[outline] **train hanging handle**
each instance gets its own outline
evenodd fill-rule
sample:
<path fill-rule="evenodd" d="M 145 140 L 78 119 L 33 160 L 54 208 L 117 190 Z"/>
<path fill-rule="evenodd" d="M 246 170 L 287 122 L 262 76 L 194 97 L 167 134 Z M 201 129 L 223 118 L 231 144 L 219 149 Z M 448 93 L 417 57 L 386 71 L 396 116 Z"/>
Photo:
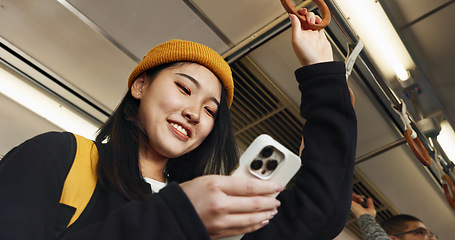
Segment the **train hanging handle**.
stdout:
<path fill-rule="evenodd" d="M 454 183 L 449 175 L 446 174 L 442 176 L 442 179 L 446 182 L 442 184 L 442 185 L 444 192 L 445 195 L 448 202 L 451 207 L 451 208 L 455 210 L 455 187 Z"/>
<path fill-rule="evenodd" d="M 297 9 L 291 4 L 290 0 L 281 0 L 281 3 L 287 12 L 296 15 L 300 20 L 302 25 L 306 28 L 317 30 L 323 29 L 325 27 L 330 23 L 331 17 L 329 9 L 324 0 L 314 0 L 312 1 L 316 3 L 320 10 L 322 15 L 322 22 L 314 25 L 309 25 L 307 22 L 306 17 L 298 13 Z"/>
<path fill-rule="evenodd" d="M 426 149 L 419 138 L 417 136 L 415 139 L 411 137 L 412 130 L 411 129 L 407 129 L 404 131 L 404 135 L 407 142 L 413 152 L 419 160 L 424 166 L 430 166 L 431 164 L 431 159 Z"/>

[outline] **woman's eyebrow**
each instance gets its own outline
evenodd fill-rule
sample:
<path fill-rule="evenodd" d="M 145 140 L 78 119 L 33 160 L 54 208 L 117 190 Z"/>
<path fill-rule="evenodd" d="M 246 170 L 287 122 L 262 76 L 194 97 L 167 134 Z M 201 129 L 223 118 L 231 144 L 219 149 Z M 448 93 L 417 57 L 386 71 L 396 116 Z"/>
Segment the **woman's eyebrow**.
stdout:
<path fill-rule="evenodd" d="M 191 76 L 184 73 L 175 73 L 178 75 L 182 76 L 186 78 L 195 84 L 197 88 L 200 88 L 200 84 L 196 79 Z"/>
<path fill-rule="evenodd" d="M 184 73 L 176 73 L 176 74 L 186 78 L 195 84 L 197 88 L 200 88 L 200 84 L 196 79 L 191 76 Z M 216 98 L 212 97 L 210 98 L 219 108 L 220 103 Z"/>

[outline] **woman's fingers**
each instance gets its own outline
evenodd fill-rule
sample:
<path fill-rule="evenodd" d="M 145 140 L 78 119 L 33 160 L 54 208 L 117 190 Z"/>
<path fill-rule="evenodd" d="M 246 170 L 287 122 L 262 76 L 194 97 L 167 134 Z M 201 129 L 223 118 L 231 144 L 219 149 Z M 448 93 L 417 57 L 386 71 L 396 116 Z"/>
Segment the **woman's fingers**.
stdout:
<path fill-rule="evenodd" d="M 251 213 L 239 214 L 230 214 L 222 215 L 221 217 L 213 219 L 210 221 L 203 221 L 208 232 L 212 239 L 215 238 L 244 234 L 255 231 L 267 225 L 272 218 L 277 214 L 277 210 L 273 211 L 268 211 Z"/>
<path fill-rule="evenodd" d="M 283 187 L 275 183 L 269 181 L 265 181 L 257 179 L 239 177 L 223 176 L 218 176 L 220 181 L 215 187 L 221 187 L 226 194 L 236 196 L 243 196 L 264 195 L 268 195 L 280 192 L 283 190 Z"/>
<path fill-rule="evenodd" d="M 301 34 L 300 35 L 301 29 L 301 24 L 299 19 L 293 14 L 289 14 L 289 17 L 291 21 L 291 30 L 294 37 L 295 35 L 297 39 Z"/>
<path fill-rule="evenodd" d="M 212 235 L 221 236 L 244 234 L 250 232 L 255 231 L 267 225 L 269 222 L 277 213 L 275 210 L 275 212 L 263 211 L 265 212 L 260 212 L 244 214 L 231 214 L 210 222 L 206 228 L 219 230 L 212 232 Z"/>
<path fill-rule="evenodd" d="M 304 15 L 308 13 L 308 10 L 306 8 L 302 8 L 298 10 L 298 13 L 302 15 Z"/>
<path fill-rule="evenodd" d="M 303 9 L 299 9 L 298 12 L 299 14 L 305 16 L 306 20 L 309 25 L 313 25 L 318 24 L 322 22 L 322 18 L 318 15 L 317 15 L 312 12 L 307 12 L 309 11 L 305 8 L 301 8 Z M 305 27 L 302 28 L 306 29 Z"/>
<path fill-rule="evenodd" d="M 309 25 L 314 25 L 316 21 L 316 17 L 314 13 L 313 12 L 309 12 L 306 16 L 307 22 Z"/>
<path fill-rule="evenodd" d="M 199 177 L 180 185 L 190 200 L 203 223 L 212 238 L 247 233 L 258 229 L 268 223 L 269 219 L 276 215 L 280 202 L 271 195 L 282 191 L 283 187 L 271 182 L 254 179 L 228 176 L 218 176 L 212 175 Z"/>
<path fill-rule="evenodd" d="M 229 213 L 250 213 L 273 210 L 280 206 L 281 203 L 274 197 L 272 195 L 283 190 L 282 186 L 276 184 L 268 181 L 240 177 L 220 176 L 212 176 L 214 177 L 207 176 L 206 184 L 205 188 L 208 192 L 212 193 L 210 197 L 214 198 L 208 203 L 212 211 L 220 213 L 218 214 Z"/>
<path fill-rule="evenodd" d="M 242 213 L 256 212 L 265 211 L 274 211 L 282 204 L 278 200 L 273 197 L 257 196 L 244 197 L 242 196 L 228 196 L 229 206 L 226 206 L 225 211 L 231 214 Z"/>

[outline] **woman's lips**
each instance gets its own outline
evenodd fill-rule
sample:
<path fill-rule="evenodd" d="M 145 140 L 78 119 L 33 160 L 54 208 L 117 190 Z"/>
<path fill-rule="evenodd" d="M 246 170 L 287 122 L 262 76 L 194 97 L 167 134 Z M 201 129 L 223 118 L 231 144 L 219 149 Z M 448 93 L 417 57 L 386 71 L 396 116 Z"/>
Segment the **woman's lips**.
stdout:
<path fill-rule="evenodd" d="M 171 130 L 173 131 L 175 135 L 177 135 L 180 139 L 185 140 L 185 141 L 189 139 L 189 135 L 190 131 L 186 128 L 183 126 L 177 123 L 173 122 L 169 122 Z"/>

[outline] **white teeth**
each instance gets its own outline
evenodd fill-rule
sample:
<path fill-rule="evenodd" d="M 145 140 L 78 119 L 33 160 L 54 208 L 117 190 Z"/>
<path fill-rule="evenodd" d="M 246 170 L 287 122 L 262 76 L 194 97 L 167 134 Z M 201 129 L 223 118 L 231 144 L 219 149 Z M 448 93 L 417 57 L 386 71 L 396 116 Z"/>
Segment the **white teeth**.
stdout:
<path fill-rule="evenodd" d="M 181 126 L 177 124 L 173 123 L 171 123 L 172 126 L 179 131 L 186 135 L 188 135 L 187 132 L 187 130 Z"/>

